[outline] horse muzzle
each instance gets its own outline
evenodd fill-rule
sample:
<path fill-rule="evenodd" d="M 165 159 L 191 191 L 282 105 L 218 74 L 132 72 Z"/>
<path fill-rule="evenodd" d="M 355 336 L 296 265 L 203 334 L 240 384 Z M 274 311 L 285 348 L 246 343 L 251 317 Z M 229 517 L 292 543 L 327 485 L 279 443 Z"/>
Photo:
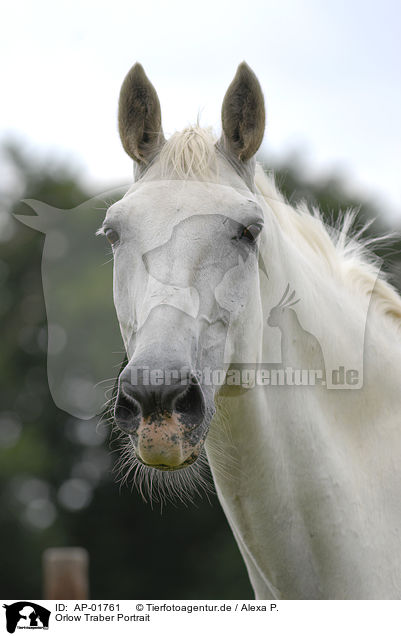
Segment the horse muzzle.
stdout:
<path fill-rule="evenodd" d="M 202 389 L 195 375 L 189 372 L 184 375 L 170 372 L 164 374 L 165 378 L 176 378 L 171 380 L 152 384 L 144 380 L 148 376 L 143 369 L 133 368 L 129 363 L 120 376 L 118 392 L 114 413 L 116 425 L 130 436 L 138 460 L 145 465 L 161 470 L 175 470 L 184 468 L 196 460 L 200 452 L 207 432 L 205 424 L 206 405 Z"/>

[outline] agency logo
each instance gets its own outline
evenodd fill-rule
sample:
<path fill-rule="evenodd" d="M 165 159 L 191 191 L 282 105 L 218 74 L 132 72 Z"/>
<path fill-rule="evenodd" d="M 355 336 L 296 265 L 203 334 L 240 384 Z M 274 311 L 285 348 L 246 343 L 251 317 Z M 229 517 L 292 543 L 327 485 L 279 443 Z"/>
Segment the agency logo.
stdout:
<path fill-rule="evenodd" d="M 29 601 L 21 601 L 9 605 L 5 604 L 3 606 L 6 612 L 6 623 L 7 631 L 12 634 L 17 629 L 48 629 L 50 616 L 51 612 L 47 609 L 39 605 Z"/>

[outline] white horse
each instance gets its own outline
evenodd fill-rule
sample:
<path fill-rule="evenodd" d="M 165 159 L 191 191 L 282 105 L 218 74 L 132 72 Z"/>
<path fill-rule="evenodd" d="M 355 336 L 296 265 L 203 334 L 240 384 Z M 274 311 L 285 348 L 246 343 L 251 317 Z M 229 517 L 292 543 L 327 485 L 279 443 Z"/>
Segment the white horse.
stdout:
<path fill-rule="evenodd" d="M 264 100 L 257 78 L 245 63 L 241 63 L 222 105 L 222 137 L 216 142 L 211 133 L 196 126 L 164 140 L 158 96 L 139 63 L 130 70 L 122 86 L 119 107 L 119 126 L 122 143 L 135 164 L 135 182 L 124 197 L 109 208 L 101 230 L 114 248 L 114 299 L 129 363 L 120 375 L 114 414 L 116 425 L 129 435 L 128 464 L 141 482 L 157 488 L 164 483 L 179 494 L 181 483 L 202 478 L 198 468 L 205 446 L 217 493 L 243 556 L 257 599 L 393 599 L 401 597 L 401 444 L 400 397 L 401 349 L 400 344 L 401 298 L 381 276 L 361 243 L 346 239 L 344 230 L 334 236 L 318 217 L 303 207 L 291 208 L 253 160 L 265 132 Z M 297 368 L 313 371 L 316 354 L 307 343 L 317 341 L 326 360 L 326 372 L 338 361 L 351 381 L 331 390 L 323 381 L 305 385 L 286 379 L 285 386 L 274 386 L 273 373 L 279 365 L 280 329 L 272 311 L 288 289 L 296 291 L 297 320 L 286 320 L 286 343 L 292 343 Z M 263 371 L 260 381 L 238 386 L 243 369 Z M 363 365 L 357 366 L 362 333 Z"/>

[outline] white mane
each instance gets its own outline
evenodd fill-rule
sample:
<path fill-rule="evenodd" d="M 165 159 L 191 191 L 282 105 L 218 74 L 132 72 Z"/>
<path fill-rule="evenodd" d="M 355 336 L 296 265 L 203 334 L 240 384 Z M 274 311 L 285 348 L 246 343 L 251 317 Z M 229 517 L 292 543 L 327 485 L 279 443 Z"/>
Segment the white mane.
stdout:
<path fill-rule="evenodd" d="M 287 204 L 275 184 L 273 176 L 268 177 L 259 164 L 256 170 L 255 182 L 263 197 L 273 212 L 282 230 L 320 269 L 324 267 L 329 274 L 336 277 L 339 281 L 360 293 L 368 295 L 372 294 L 372 302 L 379 313 L 389 318 L 396 328 L 401 330 L 401 297 L 384 277 L 374 256 L 368 249 L 372 241 L 362 239 L 361 235 L 366 227 L 352 236 L 351 232 L 356 213 L 352 211 L 347 211 L 339 227 L 331 228 L 324 223 L 318 209 L 314 208 L 312 214 L 305 201 L 295 208 Z"/>

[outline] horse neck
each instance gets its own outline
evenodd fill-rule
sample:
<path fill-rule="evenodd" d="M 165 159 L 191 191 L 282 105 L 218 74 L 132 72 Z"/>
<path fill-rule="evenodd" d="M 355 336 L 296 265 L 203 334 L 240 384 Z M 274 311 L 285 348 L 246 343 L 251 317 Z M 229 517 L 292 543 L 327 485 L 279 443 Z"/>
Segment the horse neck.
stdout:
<path fill-rule="evenodd" d="M 371 536 L 381 536 L 392 546 L 392 539 L 386 536 L 386 522 L 379 519 L 374 507 L 382 496 L 388 495 L 395 479 L 388 479 L 401 452 L 391 404 L 398 404 L 398 378 L 401 371 L 400 352 L 395 352 L 381 319 L 373 312 L 367 317 L 363 303 L 355 293 L 320 273 L 277 231 L 264 248 L 263 261 L 270 264 L 264 297 L 264 317 L 268 315 L 289 282 L 301 299 L 298 320 L 286 321 L 288 341 L 299 336 L 299 325 L 322 346 L 327 355 L 346 360 L 360 334 L 366 328 L 363 389 L 338 391 L 321 386 L 259 386 L 240 395 L 220 399 L 207 446 L 207 450 L 218 493 L 243 555 L 257 595 L 266 598 L 273 596 L 288 598 L 342 598 L 375 597 L 380 586 L 371 572 L 383 563 L 381 551 L 371 544 L 369 564 L 361 547 L 374 543 Z M 275 345 L 280 329 L 267 327 L 265 321 L 263 355 L 268 356 L 270 347 Z M 310 352 L 298 343 L 296 360 L 301 367 L 308 369 L 311 362 Z M 382 592 L 391 597 L 393 590 Z M 387 436 L 383 443 L 383 427 Z"/>

